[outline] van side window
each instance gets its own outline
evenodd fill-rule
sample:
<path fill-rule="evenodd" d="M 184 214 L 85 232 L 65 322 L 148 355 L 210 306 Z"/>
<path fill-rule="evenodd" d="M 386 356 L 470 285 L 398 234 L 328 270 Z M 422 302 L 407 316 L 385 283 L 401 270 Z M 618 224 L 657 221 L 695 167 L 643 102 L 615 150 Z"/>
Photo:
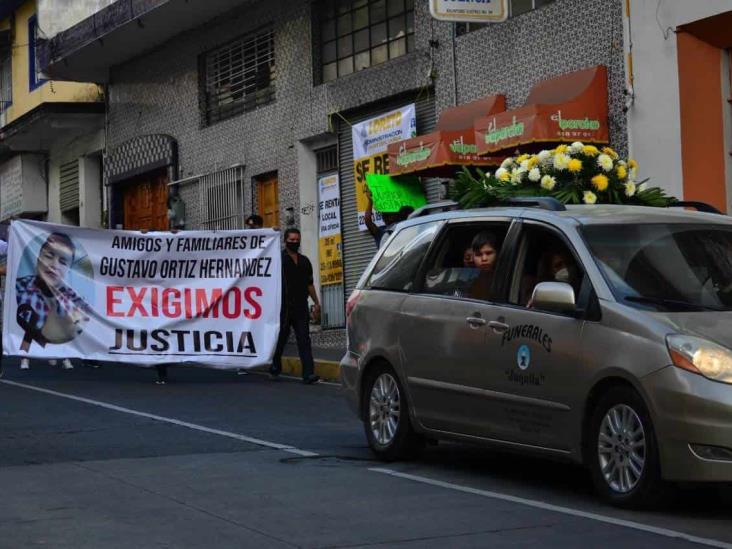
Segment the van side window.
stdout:
<path fill-rule="evenodd" d="M 367 288 L 397 291 L 408 291 L 412 289 L 416 273 L 436 234 L 442 222 L 428 222 L 421 224 L 407 227 L 400 230 L 389 243 L 373 269 L 366 285 Z"/>
<path fill-rule="evenodd" d="M 448 229 L 445 238 L 430 259 L 426 270 L 421 293 L 489 301 L 493 299 L 495 272 L 499 254 L 509 227 L 509 222 L 497 222 L 493 223 L 456 224 Z"/>
<path fill-rule="evenodd" d="M 564 282 L 571 285 L 577 297 L 585 274 L 581 265 L 563 239 L 555 232 L 539 227 L 529 225 L 524 227 L 524 233 L 521 239 L 509 302 L 516 305 L 529 306 L 533 291 L 537 284 L 544 282 Z"/>

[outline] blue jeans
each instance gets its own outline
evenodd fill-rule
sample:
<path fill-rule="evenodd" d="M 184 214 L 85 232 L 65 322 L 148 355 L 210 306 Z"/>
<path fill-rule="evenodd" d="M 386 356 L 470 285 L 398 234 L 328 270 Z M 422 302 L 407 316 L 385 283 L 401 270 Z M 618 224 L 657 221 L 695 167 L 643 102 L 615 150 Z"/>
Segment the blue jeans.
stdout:
<path fill-rule="evenodd" d="M 290 329 L 293 328 L 295 332 L 299 356 L 302 364 L 302 375 L 304 380 L 314 374 L 314 364 L 309 329 L 309 316 L 306 310 L 293 313 L 287 313 L 281 316 L 280 331 L 272 365 L 269 372 L 274 375 L 279 375 L 282 370 L 281 358 L 290 333 Z"/>

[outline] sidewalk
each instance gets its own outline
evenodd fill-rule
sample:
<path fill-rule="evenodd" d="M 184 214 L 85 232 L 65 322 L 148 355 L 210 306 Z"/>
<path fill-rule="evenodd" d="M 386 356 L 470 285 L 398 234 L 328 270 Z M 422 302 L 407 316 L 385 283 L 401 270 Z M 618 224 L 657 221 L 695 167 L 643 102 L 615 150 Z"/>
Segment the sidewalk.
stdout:
<path fill-rule="evenodd" d="M 325 380 L 339 381 L 339 363 L 345 352 L 345 349 L 329 348 L 325 348 L 313 346 L 313 354 L 315 361 L 315 373 Z M 295 344 L 288 344 L 285 348 L 282 364 L 283 368 L 283 373 L 298 377 L 302 376 L 302 367 Z"/>

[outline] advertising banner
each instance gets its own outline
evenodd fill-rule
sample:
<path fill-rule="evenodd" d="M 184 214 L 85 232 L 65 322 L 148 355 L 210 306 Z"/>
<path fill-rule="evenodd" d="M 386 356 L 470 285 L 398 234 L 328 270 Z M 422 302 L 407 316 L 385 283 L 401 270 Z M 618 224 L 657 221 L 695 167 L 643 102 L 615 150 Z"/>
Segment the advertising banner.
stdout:
<path fill-rule="evenodd" d="M 341 284 L 343 280 L 343 269 L 341 239 L 340 191 L 338 175 L 334 174 L 318 178 L 319 196 L 319 257 L 321 286 Z"/>
<path fill-rule="evenodd" d="M 432 16 L 436 19 L 445 21 L 460 22 L 487 23 L 495 23 L 505 21 L 508 17 L 508 0 L 430 0 L 430 11 Z"/>
<path fill-rule="evenodd" d="M 406 106 L 367 120 L 352 126 L 352 135 L 354 155 L 354 165 L 359 231 L 367 230 L 365 223 L 365 212 L 367 204 L 367 199 L 365 193 L 366 175 L 370 173 L 383 174 L 389 174 L 388 145 L 412 137 L 416 136 L 416 112 L 415 103 Z M 375 221 L 381 225 L 381 219 L 379 213 L 375 211 Z"/>
<path fill-rule="evenodd" d="M 278 334 L 281 293 L 281 256 L 278 233 L 270 229 L 239 231 L 136 232 L 89 229 L 31 221 L 18 221 L 11 223 L 3 320 L 3 354 L 35 358 L 78 358 L 145 365 L 192 362 L 216 368 L 247 368 L 271 363 Z"/>

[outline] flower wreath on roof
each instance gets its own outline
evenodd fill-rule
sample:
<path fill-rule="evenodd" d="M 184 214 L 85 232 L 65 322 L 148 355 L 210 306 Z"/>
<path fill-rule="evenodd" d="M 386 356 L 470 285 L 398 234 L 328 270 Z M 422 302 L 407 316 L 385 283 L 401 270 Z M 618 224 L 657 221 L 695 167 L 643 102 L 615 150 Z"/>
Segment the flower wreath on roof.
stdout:
<path fill-rule="evenodd" d="M 488 206 L 497 202 L 523 196 L 543 196 L 552 197 L 565 204 L 629 204 L 664 207 L 677 201 L 658 187 L 649 187 L 645 181 L 637 182 L 637 163 L 633 160 L 625 161 L 610 147 L 601 148 L 577 142 L 570 145 L 563 144 L 552 150 L 543 150 L 536 155 L 528 154 L 507 158 L 493 174 L 476 169 L 477 177 L 466 169 L 457 175 L 452 195 L 463 207 Z"/>

